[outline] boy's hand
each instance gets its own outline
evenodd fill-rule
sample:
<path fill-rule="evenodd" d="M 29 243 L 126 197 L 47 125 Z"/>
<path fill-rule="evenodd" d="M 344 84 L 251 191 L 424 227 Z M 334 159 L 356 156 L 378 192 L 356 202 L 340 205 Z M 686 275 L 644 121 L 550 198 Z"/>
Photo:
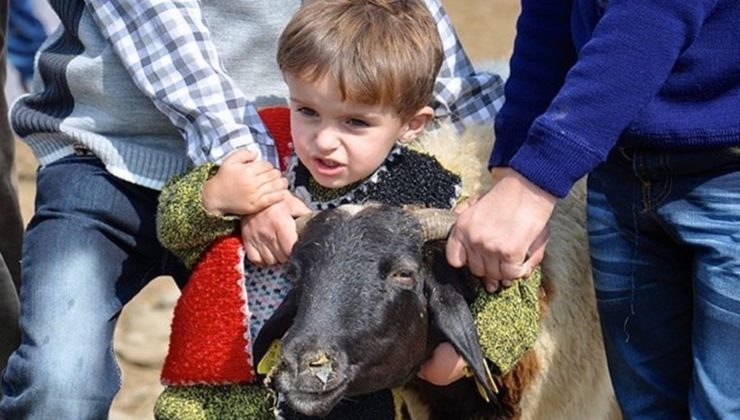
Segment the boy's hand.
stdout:
<path fill-rule="evenodd" d="M 287 194 L 284 199 L 253 215 L 245 216 L 241 218 L 241 233 L 245 248 L 246 255 L 249 261 L 258 266 L 269 265 L 286 262 L 297 237 L 295 218 L 308 214 L 310 210 L 302 201 L 291 194 Z"/>
<path fill-rule="evenodd" d="M 449 342 L 443 342 L 435 348 L 431 358 L 424 362 L 417 375 L 421 378 L 435 385 L 442 386 L 447 385 L 460 379 L 464 376 L 464 369 L 467 364 L 464 359 L 460 356 Z"/>
<path fill-rule="evenodd" d="M 288 181 L 281 175 L 280 171 L 264 160 L 256 160 L 256 153 L 243 149 L 230 154 L 223 162 L 214 176 L 205 183 L 202 194 L 204 208 L 210 213 L 222 215 L 247 215 L 256 213 L 282 200 L 287 194 Z"/>

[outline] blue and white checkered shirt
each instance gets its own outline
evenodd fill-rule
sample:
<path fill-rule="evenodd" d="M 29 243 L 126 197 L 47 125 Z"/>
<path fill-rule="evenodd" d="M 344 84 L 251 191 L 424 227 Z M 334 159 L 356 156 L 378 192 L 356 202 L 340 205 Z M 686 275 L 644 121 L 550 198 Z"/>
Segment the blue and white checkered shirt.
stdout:
<path fill-rule="evenodd" d="M 247 148 L 255 151 L 277 166 L 277 155 L 273 143 L 261 121 L 254 106 L 248 101 L 222 66 L 208 27 L 203 18 L 199 0 L 128 0 L 86 0 L 87 5 L 103 34 L 109 41 L 137 86 L 180 131 L 187 141 L 187 152 L 193 163 L 218 162 L 235 149 Z M 432 105 L 438 118 L 448 118 L 458 127 L 470 124 L 492 124 L 493 118 L 503 103 L 503 84 L 500 76 L 487 73 L 476 73 L 461 45 L 446 13 L 438 0 L 424 0 L 437 22 L 445 53 L 445 58 L 437 81 Z"/>

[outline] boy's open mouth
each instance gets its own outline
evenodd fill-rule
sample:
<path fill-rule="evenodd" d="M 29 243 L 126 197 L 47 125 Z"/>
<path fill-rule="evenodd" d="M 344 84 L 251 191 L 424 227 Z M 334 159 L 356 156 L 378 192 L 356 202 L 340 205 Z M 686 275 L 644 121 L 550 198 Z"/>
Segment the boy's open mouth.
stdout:
<path fill-rule="evenodd" d="M 342 164 L 330 159 L 315 158 L 314 161 L 316 170 L 321 174 L 330 176 L 335 175 L 341 171 L 344 166 Z"/>

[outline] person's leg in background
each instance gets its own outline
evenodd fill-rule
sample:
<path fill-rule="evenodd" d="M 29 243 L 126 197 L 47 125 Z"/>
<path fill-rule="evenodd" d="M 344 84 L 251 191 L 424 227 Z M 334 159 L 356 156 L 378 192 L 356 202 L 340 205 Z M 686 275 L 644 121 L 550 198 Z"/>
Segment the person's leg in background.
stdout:
<path fill-rule="evenodd" d="M 0 326 L 0 373 L 5 368 L 9 354 L 19 345 L 20 336 L 17 324 L 18 320 L 18 302 L 17 291 L 20 281 L 20 260 L 23 225 L 14 182 L 14 137 L 10 129 L 7 117 L 7 107 L 4 90 L 0 89 Z M 0 82 L 4 87 L 6 72 L 6 29 L 8 14 L 8 0 L 0 0 Z"/>
<path fill-rule="evenodd" d="M 33 75 L 35 54 L 47 36 L 44 26 L 36 16 L 29 0 L 10 0 L 9 5 L 7 39 L 7 57 L 10 62 L 18 71 L 23 89 L 29 92 Z"/>
<path fill-rule="evenodd" d="M 711 419 L 740 418 L 740 377 L 737 373 L 737 344 L 740 340 L 740 192 L 740 147 L 705 151 L 646 151 L 620 156 L 620 151 L 613 153 L 608 162 L 590 175 L 588 204 L 590 241 L 596 291 L 612 380 L 625 418 L 671 419 L 676 418 Z"/>
<path fill-rule="evenodd" d="M 655 201 L 661 199 L 669 185 L 664 182 L 644 182 L 640 170 L 646 167 L 633 155 L 614 150 L 606 163 L 595 170 L 588 178 L 588 231 L 596 295 L 611 379 L 625 419 L 684 419 L 689 417 L 689 390 L 691 379 L 691 345 L 692 311 L 691 260 L 688 250 L 677 242 L 674 236 L 666 232 L 656 216 Z"/>
<path fill-rule="evenodd" d="M 23 280 L 20 295 L 22 341 L 20 347 L 11 355 L 3 380 L 4 397 L 0 405 L 0 417 L 14 419 L 58 418 L 62 419 L 107 418 L 112 399 L 120 387 L 120 375 L 113 348 L 113 332 L 122 308 L 153 278 L 167 274 L 181 280 L 185 278 L 185 268 L 157 242 L 155 218 L 159 192 L 122 181 L 107 172 L 102 162 L 90 154 L 67 156 L 42 167 L 37 174 L 36 210 L 28 226 L 23 246 Z"/>
<path fill-rule="evenodd" d="M 657 212 L 663 222 L 690 251 L 689 261 L 693 292 L 693 313 L 691 335 L 693 369 L 688 399 L 691 419 L 740 419 L 740 378 L 737 357 L 740 340 L 740 187 L 740 146 L 716 150 L 667 153 L 663 160 L 670 169 L 672 192 L 661 204 Z"/>

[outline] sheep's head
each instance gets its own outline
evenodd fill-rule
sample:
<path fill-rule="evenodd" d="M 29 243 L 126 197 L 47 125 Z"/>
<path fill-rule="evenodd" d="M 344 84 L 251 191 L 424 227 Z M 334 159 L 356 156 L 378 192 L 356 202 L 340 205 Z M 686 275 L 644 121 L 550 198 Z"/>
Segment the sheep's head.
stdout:
<path fill-rule="evenodd" d="M 255 356 L 260 357 L 272 339 L 282 337 L 282 358 L 274 379 L 276 386 L 293 408 L 306 415 L 327 415 L 341 398 L 398 386 L 413 377 L 423 361 L 441 340 L 449 340 L 468 361 L 484 384 L 483 359 L 467 303 L 473 296 L 477 281 L 464 270 L 456 270 L 447 265 L 444 256 L 444 239 L 455 218 L 452 213 L 430 217 L 386 206 L 369 206 L 358 211 L 340 208 L 319 213 L 306 226 L 293 249 L 287 271 L 294 281 L 294 288 L 264 328 L 255 345 Z"/>

